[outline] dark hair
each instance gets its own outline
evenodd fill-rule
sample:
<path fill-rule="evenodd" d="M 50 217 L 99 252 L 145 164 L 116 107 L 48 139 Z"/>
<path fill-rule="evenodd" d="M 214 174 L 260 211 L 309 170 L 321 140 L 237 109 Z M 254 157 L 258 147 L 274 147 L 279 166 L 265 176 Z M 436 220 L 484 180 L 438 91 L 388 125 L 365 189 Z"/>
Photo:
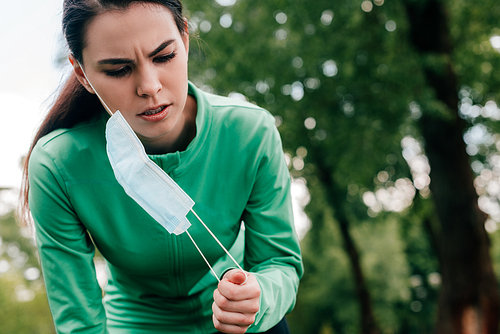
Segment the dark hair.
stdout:
<path fill-rule="evenodd" d="M 83 121 L 90 119 L 102 111 L 102 107 L 97 97 L 86 90 L 80 83 L 73 72 L 62 88 L 56 100 L 43 121 L 34 138 L 23 164 L 23 174 L 20 197 L 19 216 L 22 222 L 30 221 L 28 198 L 29 188 L 28 169 L 29 159 L 33 149 L 40 138 L 57 129 L 64 128 L 69 128 Z M 94 18 L 106 12 L 116 10 L 126 10 L 132 3 L 149 3 L 161 5 L 169 9 L 173 15 L 177 27 L 182 36 L 186 31 L 186 24 L 184 19 L 180 0 L 64 0 L 62 26 L 65 39 L 70 52 L 83 65 L 82 52 L 85 47 L 86 30 Z"/>

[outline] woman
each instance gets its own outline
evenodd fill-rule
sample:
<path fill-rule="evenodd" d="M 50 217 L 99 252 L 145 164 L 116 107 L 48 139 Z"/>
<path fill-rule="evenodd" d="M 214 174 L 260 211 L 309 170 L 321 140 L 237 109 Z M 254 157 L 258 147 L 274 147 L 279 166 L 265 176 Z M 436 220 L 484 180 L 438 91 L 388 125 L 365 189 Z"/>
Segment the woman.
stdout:
<path fill-rule="evenodd" d="M 274 119 L 269 113 L 253 105 L 204 93 L 188 81 L 187 72 L 189 42 L 187 26 L 180 1 L 64 0 L 63 29 L 71 54 L 69 58 L 74 71 L 48 114 L 35 138 L 26 162 L 24 195 L 35 222 L 37 242 L 50 306 L 58 333 L 201 333 L 288 332 L 282 318 L 293 307 L 302 267 L 299 247 L 294 229 L 290 196 L 290 181 Z M 119 110 L 142 143 L 149 158 L 165 171 L 195 202 L 194 210 L 248 273 L 242 273 L 199 223 L 189 213 L 189 233 L 197 242 L 220 281 L 211 273 L 186 234 L 171 235 L 127 195 L 114 176 L 106 151 L 105 128 L 109 117 L 97 98 L 96 92 L 111 111 Z M 96 247 L 107 261 L 108 280 L 103 297 L 95 276 L 93 260 Z"/>

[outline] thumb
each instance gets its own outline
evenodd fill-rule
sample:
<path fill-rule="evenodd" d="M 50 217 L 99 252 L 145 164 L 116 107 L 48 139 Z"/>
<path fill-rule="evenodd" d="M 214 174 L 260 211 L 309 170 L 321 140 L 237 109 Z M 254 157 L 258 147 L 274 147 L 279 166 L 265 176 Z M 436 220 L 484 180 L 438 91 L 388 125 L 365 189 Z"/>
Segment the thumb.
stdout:
<path fill-rule="evenodd" d="M 246 282 L 247 278 L 247 273 L 246 275 L 243 271 L 235 269 L 228 272 L 225 276 L 231 283 L 235 284 L 240 285 Z"/>

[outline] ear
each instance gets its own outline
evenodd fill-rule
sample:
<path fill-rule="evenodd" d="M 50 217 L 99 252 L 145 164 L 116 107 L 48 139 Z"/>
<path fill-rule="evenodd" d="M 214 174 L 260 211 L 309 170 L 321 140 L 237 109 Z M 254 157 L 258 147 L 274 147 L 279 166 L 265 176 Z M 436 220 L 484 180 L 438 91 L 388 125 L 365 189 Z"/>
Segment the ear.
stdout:
<path fill-rule="evenodd" d="M 186 19 L 184 19 L 184 31 L 182 35 L 181 33 L 181 37 L 185 46 L 186 52 L 186 54 L 189 54 L 189 33 L 188 20 Z"/>
<path fill-rule="evenodd" d="M 74 55 L 70 54 L 68 58 L 70 62 L 73 67 L 73 70 L 78 80 L 91 94 L 95 94 L 95 93 L 88 81 L 79 63 L 74 56 Z"/>

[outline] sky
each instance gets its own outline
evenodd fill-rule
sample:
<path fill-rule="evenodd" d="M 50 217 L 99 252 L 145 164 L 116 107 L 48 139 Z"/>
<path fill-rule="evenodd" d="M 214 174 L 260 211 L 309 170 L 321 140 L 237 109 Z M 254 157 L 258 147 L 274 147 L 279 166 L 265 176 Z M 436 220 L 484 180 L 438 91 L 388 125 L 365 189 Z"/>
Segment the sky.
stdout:
<path fill-rule="evenodd" d="M 0 118 L 0 151 L 1 155 L 0 172 L 0 187 L 20 188 L 21 176 L 20 159 L 26 155 L 35 131 L 47 109 L 50 101 L 61 80 L 62 72 L 55 69 L 54 62 L 55 56 L 61 47 L 60 36 L 60 27 L 62 0 L 20 0 L 4 2 L 0 14 L 0 99 L 1 103 Z"/>

